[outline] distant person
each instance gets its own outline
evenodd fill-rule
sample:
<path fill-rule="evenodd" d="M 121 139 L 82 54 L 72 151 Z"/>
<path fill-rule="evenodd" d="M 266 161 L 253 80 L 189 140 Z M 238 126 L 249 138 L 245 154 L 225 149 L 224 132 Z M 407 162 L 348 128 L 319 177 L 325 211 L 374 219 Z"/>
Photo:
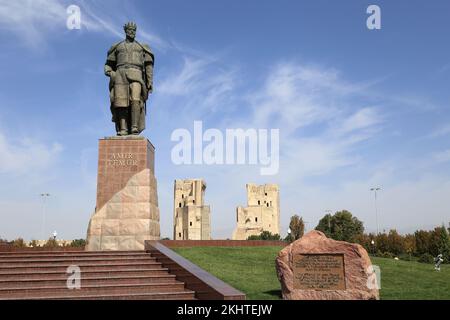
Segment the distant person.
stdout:
<path fill-rule="evenodd" d="M 435 258 L 435 270 L 440 271 L 440 266 L 444 260 L 443 261 L 443 256 L 444 255 L 440 254 Z"/>

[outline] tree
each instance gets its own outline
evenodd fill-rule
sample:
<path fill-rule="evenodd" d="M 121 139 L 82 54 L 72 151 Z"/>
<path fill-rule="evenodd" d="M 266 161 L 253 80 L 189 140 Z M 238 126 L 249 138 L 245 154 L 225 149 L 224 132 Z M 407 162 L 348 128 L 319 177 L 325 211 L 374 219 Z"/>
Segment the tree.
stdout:
<path fill-rule="evenodd" d="M 351 242 L 355 242 L 357 236 L 363 234 L 364 230 L 363 224 L 360 220 L 353 216 L 350 212 L 346 210 L 342 210 L 335 213 L 333 216 L 329 214 L 325 215 L 319 222 L 315 229 L 324 232 L 326 236 L 338 240 Z"/>
<path fill-rule="evenodd" d="M 31 240 L 29 244 L 29 246 L 35 248 L 33 247 L 38 247 L 38 242 L 35 240 Z"/>
<path fill-rule="evenodd" d="M 373 249 L 371 243 L 372 239 L 374 239 L 374 235 L 372 234 L 360 234 L 356 236 L 355 237 L 354 242 L 359 244 L 364 247 L 365 250 L 373 253 Z"/>
<path fill-rule="evenodd" d="M 281 240 L 281 238 L 279 234 L 272 234 L 272 233 L 268 231 L 264 231 L 259 234 L 261 235 L 253 235 L 248 237 L 247 240 Z"/>
<path fill-rule="evenodd" d="M 404 248 L 405 252 L 411 255 L 415 254 L 416 250 L 416 243 L 414 234 L 408 234 L 404 236 Z"/>
<path fill-rule="evenodd" d="M 393 229 L 389 231 L 388 238 L 388 245 L 387 252 L 393 253 L 394 255 L 398 255 L 405 252 L 404 245 L 403 237 L 400 235 L 398 233 L 395 229 Z"/>
<path fill-rule="evenodd" d="M 15 247 L 22 248 L 27 247 L 27 246 L 24 240 L 22 239 L 24 238 L 19 238 L 15 239 L 12 243 L 12 245 Z"/>
<path fill-rule="evenodd" d="M 48 248 L 52 248 L 59 247 L 57 240 L 53 238 L 49 238 L 47 242 L 43 245 L 43 247 Z"/>
<path fill-rule="evenodd" d="M 321 231 L 328 237 L 333 238 L 332 233 L 332 224 L 333 216 L 330 214 L 326 214 L 319 222 L 315 229 Z"/>
<path fill-rule="evenodd" d="M 450 257 L 450 244 L 449 235 L 444 225 L 440 227 L 436 227 L 433 231 L 430 232 L 429 253 L 435 257 L 439 254 L 442 254 L 445 260 L 448 262 Z"/>
<path fill-rule="evenodd" d="M 430 250 L 429 246 L 431 237 L 430 232 L 422 230 L 418 230 L 414 233 L 416 244 L 416 254 L 419 256 L 429 252 Z"/>
<path fill-rule="evenodd" d="M 84 239 L 74 239 L 70 244 L 71 247 L 85 247 L 86 243 L 86 240 Z"/>
<path fill-rule="evenodd" d="M 377 253 L 377 254 L 381 253 L 385 253 L 389 252 L 389 239 L 387 234 L 385 233 L 378 233 L 376 237 L 374 242 L 375 242 L 374 246 Z"/>
<path fill-rule="evenodd" d="M 289 242 L 292 242 L 302 237 L 304 234 L 305 225 L 302 217 L 297 216 L 299 215 L 295 215 L 291 217 L 289 226 L 290 232 L 287 236 L 285 240 Z"/>

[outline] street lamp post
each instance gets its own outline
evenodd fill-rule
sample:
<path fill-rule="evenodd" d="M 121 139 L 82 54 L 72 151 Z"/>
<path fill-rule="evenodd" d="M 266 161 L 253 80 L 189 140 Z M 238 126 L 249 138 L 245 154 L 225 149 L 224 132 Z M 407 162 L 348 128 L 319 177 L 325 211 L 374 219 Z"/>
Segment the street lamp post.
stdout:
<path fill-rule="evenodd" d="M 304 232 L 305 234 L 308 229 L 308 225 L 311 223 L 308 221 L 303 221 L 304 225 Z"/>
<path fill-rule="evenodd" d="M 42 231 L 42 240 L 45 240 L 45 238 L 44 238 L 46 233 L 45 233 L 46 215 L 46 199 L 51 195 L 48 193 L 41 193 L 40 195 L 43 199 L 43 213 L 42 228 L 41 233 Z"/>
<path fill-rule="evenodd" d="M 374 192 L 375 202 L 375 210 L 376 224 L 377 236 L 379 233 L 378 219 L 377 206 L 377 191 L 381 190 L 381 188 L 379 187 L 374 187 L 369 190 Z"/>
<path fill-rule="evenodd" d="M 328 229 L 331 235 L 331 218 L 332 210 L 328 210 L 330 209 L 326 210 L 325 211 L 325 212 L 328 216 L 328 228 L 330 229 Z"/>

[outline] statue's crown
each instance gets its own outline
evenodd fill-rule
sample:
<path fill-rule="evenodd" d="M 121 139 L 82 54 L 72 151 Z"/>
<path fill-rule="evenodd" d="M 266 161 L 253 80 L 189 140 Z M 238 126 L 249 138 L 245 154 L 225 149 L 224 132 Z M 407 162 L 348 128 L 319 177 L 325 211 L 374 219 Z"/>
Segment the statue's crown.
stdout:
<path fill-rule="evenodd" d="M 137 27 L 136 23 L 132 22 L 129 22 L 125 24 L 123 28 L 125 29 L 123 30 L 132 29 L 136 30 L 137 28 Z"/>

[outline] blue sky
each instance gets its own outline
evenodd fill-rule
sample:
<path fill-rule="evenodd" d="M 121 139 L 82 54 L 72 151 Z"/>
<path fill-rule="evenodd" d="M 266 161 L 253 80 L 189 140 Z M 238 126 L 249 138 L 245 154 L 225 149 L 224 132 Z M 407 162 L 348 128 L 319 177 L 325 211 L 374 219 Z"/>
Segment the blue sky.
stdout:
<path fill-rule="evenodd" d="M 149 43 L 155 54 L 155 91 L 149 100 L 148 128 L 144 133 L 156 147 L 156 170 L 163 236 L 171 236 L 173 181 L 180 178 L 202 177 L 207 181 L 206 202 L 211 205 L 213 238 L 229 238 L 235 226 L 235 208 L 246 203 L 245 183 L 278 183 L 280 187 L 282 234 L 286 233 L 290 215 L 298 213 L 306 219 L 309 229 L 315 226 L 326 210 L 347 209 L 363 221 L 368 232 L 376 229 L 374 199 L 368 188 L 381 185 L 378 201 L 380 229 L 397 228 L 401 233 L 446 223 L 450 221 L 450 54 L 450 3 L 446 1 L 218 1 L 59 1 L 55 0 L 11 1 L 0 0 L 0 68 L 0 174 L 0 237 L 33 239 L 41 238 L 43 209 L 40 193 L 49 192 L 45 236 L 57 229 L 59 237 L 67 239 L 85 237 L 88 222 L 95 206 L 98 138 L 115 134 L 109 112 L 107 85 L 109 80 L 102 73 L 108 47 L 123 37 L 122 26 L 129 19 L 138 23 L 137 40 Z M 273 176 L 260 176 L 258 167 L 247 165 L 225 166 L 175 166 L 169 155 L 174 145 L 169 136 L 177 128 L 193 129 L 193 120 L 202 120 L 205 128 L 280 128 L 280 172 Z M 366 9 L 372 3 L 381 7 L 382 29 L 371 31 L 366 28 Z M 81 7 L 82 29 L 68 31 L 66 9 L 71 3 Z"/>

